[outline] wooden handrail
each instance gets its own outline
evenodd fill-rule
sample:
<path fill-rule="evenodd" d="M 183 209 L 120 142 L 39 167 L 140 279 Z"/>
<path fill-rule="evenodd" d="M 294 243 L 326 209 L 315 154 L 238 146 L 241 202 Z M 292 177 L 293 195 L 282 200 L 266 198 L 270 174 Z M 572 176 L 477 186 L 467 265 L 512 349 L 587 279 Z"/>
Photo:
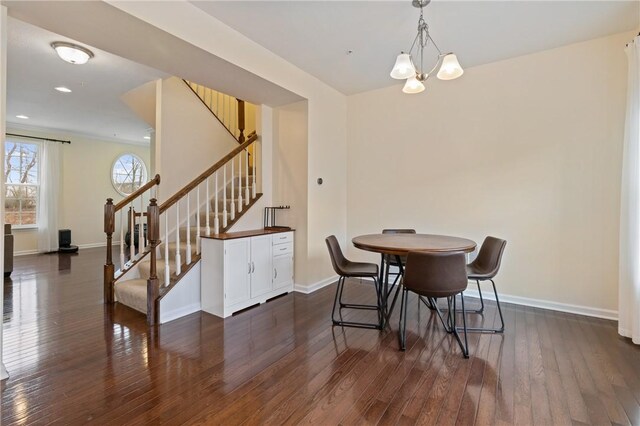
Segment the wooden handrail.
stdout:
<path fill-rule="evenodd" d="M 214 173 L 221 168 L 228 162 L 254 142 L 257 140 L 257 135 L 254 133 L 244 142 L 224 157 L 202 173 L 192 181 L 164 202 L 160 207 L 160 214 L 164 213 L 169 208 L 185 196 Z"/>
<path fill-rule="evenodd" d="M 130 203 L 135 199 L 154 186 L 160 184 L 161 179 L 159 174 L 156 174 L 155 177 L 142 186 L 137 190 L 115 205 L 115 212 L 119 211 Z"/>

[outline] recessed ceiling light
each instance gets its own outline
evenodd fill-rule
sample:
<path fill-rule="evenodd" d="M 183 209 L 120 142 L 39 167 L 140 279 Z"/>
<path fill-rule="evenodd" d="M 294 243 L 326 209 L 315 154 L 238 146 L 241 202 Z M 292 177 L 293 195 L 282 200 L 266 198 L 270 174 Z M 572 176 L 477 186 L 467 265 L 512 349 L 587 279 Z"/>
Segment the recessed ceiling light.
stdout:
<path fill-rule="evenodd" d="M 59 87 L 55 87 L 55 91 L 56 90 L 60 92 L 67 93 L 71 93 L 72 91 L 72 90 L 64 86 L 57 86 Z"/>
<path fill-rule="evenodd" d="M 29 117 L 25 115 L 21 114 L 20 115 L 16 115 L 16 118 L 23 119 L 29 119 Z"/>
<path fill-rule="evenodd" d="M 88 60 L 94 56 L 93 52 L 81 46 L 66 42 L 54 42 L 50 44 L 56 51 L 59 57 L 65 61 L 74 64 L 85 64 Z"/>
<path fill-rule="evenodd" d="M 151 139 L 150 136 L 144 136 L 143 138 L 146 140 L 150 140 Z"/>

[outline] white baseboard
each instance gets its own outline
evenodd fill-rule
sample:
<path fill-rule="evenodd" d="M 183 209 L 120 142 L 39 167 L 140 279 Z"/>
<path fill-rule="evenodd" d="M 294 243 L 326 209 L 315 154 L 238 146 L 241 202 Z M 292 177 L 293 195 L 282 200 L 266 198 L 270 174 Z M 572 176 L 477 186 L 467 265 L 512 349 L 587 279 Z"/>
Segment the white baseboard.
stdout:
<path fill-rule="evenodd" d="M 592 307 L 564 303 L 525 297 L 515 296 L 499 293 L 499 297 L 501 302 L 509 303 L 569 313 L 618 321 L 618 311 Z M 478 290 L 470 288 L 464 291 L 465 296 L 479 298 Z M 485 290 L 483 293 L 483 299 L 495 301 L 495 297 L 492 290 Z M 364 279 L 373 280 L 369 278 L 362 278 Z"/>
<path fill-rule="evenodd" d="M 499 293 L 499 297 L 501 302 L 533 307 L 570 313 L 618 321 L 618 312 L 613 310 L 564 303 L 538 299 L 525 297 L 508 295 Z M 492 290 L 485 290 L 482 297 L 487 300 L 496 300 Z M 479 298 L 478 290 L 474 289 L 469 289 L 465 291 L 465 296 Z"/>
<path fill-rule="evenodd" d="M 106 242 L 102 242 L 98 243 L 79 244 L 78 247 L 80 250 L 85 249 L 93 248 L 106 247 Z M 37 254 L 39 253 L 37 249 L 33 250 L 26 250 L 18 251 L 14 252 L 14 257 L 17 256 L 21 256 Z M 115 245 L 118 245 L 120 241 L 112 243 Z"/>
<path fill-rule="evenodd" d="M 3 363 L 0 363 L 0 380 L 4 380 L 8 378 L 9 376 L 7 371 Z"/>
<path fill-rule="evenodd" d="M 20 251 L 14 251 L 14 257 L 18 256 L 22 256 L 29 255 L 38 254 L 38 250 L 24 250 Z"/>
<path fill-rule="evenodd" d="M 329 285 L 338 280 L 338 276 L 335 275 L 330 277 L 309 285 L 294 284 L 294 291 L 306 294 L 309 294 Z"/>
<path fill-rule="evenodd" d="M 201 306 L 200 302 L 195 304 L 190 305 L 183 307 L 167 312 L 160 312 L 161 319 L 160 323 L 163 324 L 174 320 L 193 313 L 196 312 L 201 311 Z"/>
<path fill-rule="evenodd" d="M 106 242 L 102 242 L 98 243 L 80 244 L 78 245 L 79 249 L 97 248 L 100 247 L 106 247 Z"/>

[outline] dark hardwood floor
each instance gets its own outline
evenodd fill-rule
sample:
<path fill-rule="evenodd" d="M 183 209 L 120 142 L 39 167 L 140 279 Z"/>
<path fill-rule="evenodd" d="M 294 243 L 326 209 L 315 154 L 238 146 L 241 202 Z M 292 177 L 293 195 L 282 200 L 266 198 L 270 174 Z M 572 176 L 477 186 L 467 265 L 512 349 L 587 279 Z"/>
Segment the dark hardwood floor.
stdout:
<path fill-rule="evenodd" d="M 102 304 L 102 249 L 90 249 L 75 256 L 55 255 L 17 257 L 12 280 L 4 280 L 4 358 L 11 377 L 2 384 L 2 425 L 19 424 L 213 424 L 445 424 L 640 425 L 640 349 L 617 335 L 615 322 L 505 304 L 506 328 L 504 335 L 470 334 L 470 359 L 462 359 L 458 346 L 430 313 L 413 296 L 410 300 L 407 352 L 398 352 L 396 311 L 390 331 L 333 328 L 329 319 L 335 284 L 309 295 L 290 294 L 225 320 L 203 313 L 194 314 L 149 331 L 144 316 L 119 305 L 107 307 Z M 373 302 L 371 286 L 353 281 L 344 294 L 356 302 Z M 485 316 L 472 315 L 473 325 L 497 323 L 495 306 L 490 302 Z M 350 312 L 344 318 L 367 319 L 371 312 Z"/>

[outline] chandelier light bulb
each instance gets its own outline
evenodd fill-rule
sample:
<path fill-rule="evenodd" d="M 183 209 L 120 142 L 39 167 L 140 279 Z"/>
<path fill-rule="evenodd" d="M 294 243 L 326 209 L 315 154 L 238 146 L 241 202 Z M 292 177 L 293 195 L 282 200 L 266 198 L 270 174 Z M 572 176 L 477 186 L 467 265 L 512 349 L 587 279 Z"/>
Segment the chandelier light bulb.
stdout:
<path fill-rule="evenodd" d="M 404 93 L 411 94 L 416 94 L 421 92 L 425 90 L 425 86 L 424 85 L 421 81 L 417 79 L 416 75 L 413 76 L 409 78 L 408 78 L 402 90 Z"/>
<path fill-rule="evenodd" d="M 395 79 L 406 79 L 416 75 L 416 70 L 414 66 L 410 55 L 403 52 L 398 55 L 394 66 L 390 74 L 391 77 Z"/>
<path fill-rule="evenodd" d="M 457 58 L 455 54 L 449 52 L 444 58 L 441 65 L 440 69 L 437 74 L 437 77 L 442 80 L 452 80 L 457 78 L 463 75 L 464 71 L 460 65 Z"/>

